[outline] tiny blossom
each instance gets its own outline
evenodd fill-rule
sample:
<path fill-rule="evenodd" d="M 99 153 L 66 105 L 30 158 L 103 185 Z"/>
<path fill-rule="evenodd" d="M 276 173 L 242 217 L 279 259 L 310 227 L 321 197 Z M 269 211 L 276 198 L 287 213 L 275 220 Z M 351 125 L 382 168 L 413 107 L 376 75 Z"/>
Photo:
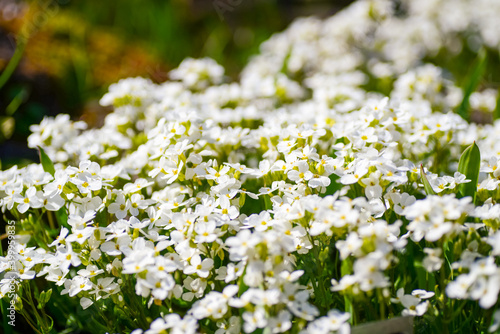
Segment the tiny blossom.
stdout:
<path fill-rule="evenodd" d="M 130 208 L 130 202 L 126 201 L 125 199 L 125 195 L 123 194 L 118 194 L 114 203 L 111 203 L 108 208 L 108 211 L 113 214 L 119 219 L 122 219 L 126 217 L 127 213 Z"/>
<path fill-rule="evenodd" d="M 191 258 L 190 265 L 188 266 L 184 269 L 184 273 L 188 275 L 191 274 L 195 273 L 199 276 L 204 278 L 208 277 L 209 273 L 213 266 L 213 260 L 209 258 L 202 260 L 201 259 L 200 255 L 196 255 Z"/>
<path fill-rule="evenodd" d="M 28 189 L 26 191 L 24 196 L 18 195 L 17 196 L 14 200 L 18 203 L 17 210 L 21 213 L 25 213 L 30 207 L 33 208 L 40 208 L 43 204 L 42 200 L 38 197 L 37 196 L 36 188 L 32 186 Z"/>

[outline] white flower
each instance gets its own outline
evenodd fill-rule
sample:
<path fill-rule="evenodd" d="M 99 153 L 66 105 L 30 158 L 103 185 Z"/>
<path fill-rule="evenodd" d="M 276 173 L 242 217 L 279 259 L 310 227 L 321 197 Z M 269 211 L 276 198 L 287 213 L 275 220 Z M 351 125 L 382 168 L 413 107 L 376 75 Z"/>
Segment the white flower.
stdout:
<path fill-rule="evenodd" d="M 292 321 L 291 323 L 292 318 L 291 314 L 287 311 L 285 310 L 281 310 L 278 315 L 274 318 L 269 319 L 269 324 L 268 326 L 272 328 L 272 332 L 275 333 L 284 333 L 289 330 L 292 326 Z"/>
<path fill-rule="evenodd" d="M 81 194 L 87 194 L 91 192 L 92 191 L 96 191 L 100 190 L 102 186 L 102 182 L 100 178 L 92 177 L 89 174 L 85 173 L 78 173 L 77 176 L 70 179 L 70 182 L 74 183 L 78 188 Z"/>
<path fill-rule="evenodd" d="M 362 239 L 360 238 L 356 232 L 351 232 L 345 241 L 341 240 L 340 240 L 336 242 L 336 246 L 339 250 L 341 259 L 346 259 L 349 255 L 354 254 L 355 254 L 360 250 L 363 243 Z"/>
<path fill-rule="evenodd" d="M 126 217 L 129 209 L 130 207 L 130 202 L 126 201 L 125 198 L 124 194 L 120 193 L 119 193 L 116 198 L 114 203 L 111 203 L 108 208 L 109 213 L 115 214 L 115 215 L 118 219 L 122 219 Z"/>
<path fill-rule="evenodd" d="M 244 323 L 243 328 L 246 333 L 250 333 L 254 332 L 257 328 L 264 328 L 267 324 L 268 323 L 265 312 L 263 308 L 258 308 L 253 312 L 244 312 L 242 316 Z"/>
<path fill-rule="evenodd" d="M 139 210 L 143 210 L 147 208 L 149 204 L 150 205 L 154 202 L 150 200 L 144 200 L 142 195 L 140 194 L 133 194 L 127 202 L 129 203 L 129 212 L 130 212 L 132 216 L 138 216 L 139 214 Z"/>
<path fill-rule="evenodd" d="M 219 84 L 222 82 L 224 73 L 224 68 L 216 63 L 213 59 L 208 58 L 198 59 L 186 58 L 179 66 L 178 68 L 171 71 L 169 76 L 174 80 L 181 80 L 186 87 L 196 89 L 204 89 L 210 84 Z"/>
<path fill-rule="evenodd" d="M 415 196 L 404 193 L 401 194 L 397 193 L 392 193 L 389 197 L 393 200 L 394 206 L 394 211 L 399 215 L 403 215 L 403 212 L 407 206 L 412 205 L 416 200 Z"/>
<path fill-rule="evenodd" d="M 451 298 L 462 299 L 466 299 L 468 296 L 468 290 L 473 283 L 474 283 L 475 277 L 471 275 L 465 274 L 461 274 L 453 281 L 449 283 L 446 287 L 446 294 Z"/>
<path fill-rule="evenodd" d="M 237 279 L 243 274 L 245 264 L 243 261 L 236 264 L 230 263 L 229 263 L 227 267 L 227 271 L 226 276 L 224 280 L 227 284 L 228 283 Z"/>
<path fill-rule="evenodd" d="M 261 232 L 266 230 L 273 225 L 272 219 L 270 215 L 267 211 L 264 211 L 259 214 L 254 214 L 245 219 L 244 224 L 248 227 L 252 227 L 257 231 Z"/>
<path fill-rule="evenodd" d="M 71 226 L 73 230 L 78 230 L 86 228 L 88 225 L 92 224 L 91 220 L 93 220 L 96 214 L 96 212 L 91 210 L 85 212 L 83 217 L 77 214 L 73 214 L 69 215 L 67 223 Z"/>
<path fill-rule="evenodd" d="M 71 280 L 71 285 L 69 288 L 69 296 L 72 297 L 79 293 L 80 291 L 84 291 L 89 290 L 92 288 L 92 283 L 87 277 L 77 276 Z"/>
<path fill-rule="evenodd" d="M 47 184 L 43 187 L 45 196 L 50 197 L 61 194 L 65 185 L 69 178 L 65 170 L 56 170 L 54 177 L 54 179 L 52 182 Z"/>
<path fill-rule="evenodd" d="M 404 294 L 404 289 L 402 288 L 397 291 L 397 299 L 391 299 L 392 302 L 397 303 L 401 303 L 405 308 L 402 313 L 403 316 L 422 316 L 427 310 L 429 306 L 429 301 L 421 302 L 421 298 L 414 295 L 408 295 Z M 417 292 L 418 295 L 418 289 Z"/>
<path fill-rule="evenodd" d="M 418 298 L 423 299 L 427 299 L 432 297 L 436 294 L 435 293 L 431 291 L 421 290 L 423 289 L 412 290 L 412 295 Z"/>
<path fill-rule="evenodd" d="M 348 172 L 341 176 L 340 181 L 341 183 L 346 185 L 353 184 L 359 182 L 364 175 L 367 174 L 368 170 L 366 161 L 360 161 L 347 170 L 347 171 Z"/>
<path fill-rule="evenodd" d="M 330 185 L 331 181 L 329 177 L 321 175 L 316 174 L 315 173 L 311 179 L 310 179 L 308 183 L 309 187 L 314 188 L 323 187 L 327 187 Z"/>
<path fill-rule="evenodd" d="M 375 172 L 370 174 L 368 178 L 365 178 L 361 180 L 362 183 L 366 185 L 365 192 L 366 196 L 369 200 L 377 198 L 381 198 L 382 194 L 382 188 L 379 184 L 380 172 Z"/>
<path fill-rule="evenodd" d="M 83 296 L 80 300 L 80 305 L 81 305 L 83 309 L 87 309 L 89 307 L 93 304 L 93 301 L 91 299 L 84 297 Z"/>
<path fill-rule="evenodd" d="M 43 205 L 47 210 L 52 211 L 57 211 L 62 207 L 64 206 L 65 202 L 65 201 L 60 195 L 56 194 L 51 197 L 47 196 L 46 197 L 42 191 L 38 191 L 37 193 L 37 197 L 42 200 L 43 204 Z"/>
<path fill-rule="evenodd" d="M 61 270 L 66 271 L 69 267 L 71 265 L 75 267 L 78 267 L 81 263 L 81 261 L 77 253 L 74 252 L 71 246 L 71 244 L 67 243 L 65 247 L 59 247 L 56 253 L 56 258 L 58 262 L 61 269 Z"/>
<path fill-rule="evenodd" d="M 441 253 L 442 253 L 441 249 L 437 248 L 436 249 L 428 248 L 424 248 L 424 252 L 427 254 L 424 258 L 422 262 L 422 264 L 426 271 L 431 272 L 437 271 L 440 270 L 444 261 L 441 257 Z"/>
<path fill-rule="evenodd" d="M 375 128 L 371 127 L 368 127 L 357 134 L 354 141 L 354 145 L 357 147 L 364 147 L 366 144 L 371 143 L 377 142 L 378 138 L 378 137 L 375 133 Z"/>
<path fill-rule="evenodd" d="M 169 292 L 173 289 L 175 285 L 175 281 L 170 274 L 164 275 L 160 278 L 155 274 L 148 272 L 146 277 L 147 281 L 151 284 L 152 288 L 151 295 L 156 299 L 163 300 L 167 298 Z"/>
<path fill-rule="evenodd" d="M 145 179 L 143 178 L 139 178 L 134 181 L 134 183 L 128 183 L 124 185 L 123 190 L 126 194 L 134 193 L 140 191 L 144 188 L 148 187 L 154 184 L 154 182 L 149 182 Z"/>
<path fill-rule="evenodd" d="M 216 240 L 218 236 L 215 232 L 216 226 L 215 221 L 212 220 L 206 223 L 204 222 L 197 222 L 194 229 L 197 235 L 196 234 L 195 241 L 197 243 L 208 243 L 212 242 Z"/>
<path fill-rule="evenodd" d="M 253 172 L 253 175 L 257 177 L 262 177 L 267 174 L 268 174 L 271 168 L 271 166 L 269 160 L 263 160 L 259 162 L 259 165 L 258 169 Z"/>
<path fill-rule="evenodd" d="M 313 174 L 309 169 L 309 165 L 307 161 L 303 160 L 297 162 L 296 166 L 297 166 L 298 170 L 293 169 L 288 172 L 288 177 L 291 181 L 300 182 L 307 181 L 313 178 Z"/>
<path fill-rule="evenodd" d="M 190 263 L 189 265 L 185 267 L 184 272 L 187 276 L 188 275 L 195 273 L 200 277 L 207 278 L 209 275 L 214 263 L 213 259 L 209 258 L 206 258 L 202 260 L 201 259 L 200 255 L 196 254 L 191 258 Z"/>
<path fill-rule="evenodd" d="M 41 199 L 37 197 L 37 192 L 36 188 L 32 186 L 28 189 L 26 191 L 24 196 L 19 195 L 15 195 L 14 200 L 15 202 L 19 203 L 17 207 L 17 210 L 21 213 L 25 213 L 30 207 L 33 208 L 39 208 L 43 206 L 43 203 Z"/>
<path fill-rule="evenodd" d="M 93 235 L 95 228 L 93 227 L 84 227 L 86 228 L 75 230 L 73 233 L 66 237 L 66 240 L 70 242 L 77 242 L 80 244 L 82 244 Z"/>
<path fill-rule="evenodd" d="M 87 269 L 82 269 L 77 272 L 78 275 L 84 277 L 93 277 L 100 274 L 104 272 L 104 270 L 103 269 L 99 269 L 97 266 L 93 265 L 89 265 L 85 268 Z"/>
<path fill-rule="evenodd" d="M 138 273 L 144 271 L 149 265 L 153 265 L 155 261 L 153 255 L 154 257 L 154 250 L 147 248 L 142 248 L 144 249 L 135 250 L 129 253 L 123 260 L 123 273 Z"/>

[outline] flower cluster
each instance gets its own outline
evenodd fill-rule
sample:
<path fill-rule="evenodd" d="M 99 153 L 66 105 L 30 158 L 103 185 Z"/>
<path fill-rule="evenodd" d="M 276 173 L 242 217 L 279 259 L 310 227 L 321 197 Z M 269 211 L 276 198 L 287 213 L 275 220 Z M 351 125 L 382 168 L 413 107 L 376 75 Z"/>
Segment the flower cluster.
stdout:
<path fill-rule="evenodd" d="M 296 21 L 291 27 L 263 44 L 261 53 L 243 70 L 240 82 L 226 83 L 223 68 L 210 59 L 187 59 L 171 73 L 171 81 L 157 85 L 143 78 L 124 79 L 110 87 L 100 104 L 115 108 L 100 129 L 87 129 L 86 123 L 61 115 L 31 127 L 30 147 L 40 147 L 42 163 L 0 171 L 0 208 L 18 221 L 18 250 L 13 271 L 6 258 L 0 258 L 1 273 L 14 272 L 28 291 L 34 281 L 45 281 L 65 300 L 79 299 L 79 308 L 94 310 L 93 318 L 103 331 L 143 333 L 252 333 L 260 329 L 268 333 L 347 333 L 351 325 L 401 315 L 424 316 L 441 321 L 437 326 L 460 326 L 459 321 L 489 328 L 498 302 L 500 271 L 498 264 L 500 233 L 500 121 L 482 125 L 469 123 L 453 111 L 466 101 L 475 110 L 491 113 L 498 108 L 496 91 L 489 89 L 464 94 L 448 70 L 435 64 L 439 56 L 456 57 L 464 53 L 497 52 L 500 45 L 497 20 L 500 9 L 498 1 L 411 1 L 368 0 L 359 1 L 325 21 L 309 18 Z M 471 144 L 481 152 L 479 160 L 461 158 L 462 151 Z M 44 319 L 25 307 L 18 309 L 28 318 Z M 0 280 L 0 297 L 4 297 L 10 280 Z M 465 310 L 477 313 L 473 320 Z M 19 302 L 29 303 L 31 296 Z"/>

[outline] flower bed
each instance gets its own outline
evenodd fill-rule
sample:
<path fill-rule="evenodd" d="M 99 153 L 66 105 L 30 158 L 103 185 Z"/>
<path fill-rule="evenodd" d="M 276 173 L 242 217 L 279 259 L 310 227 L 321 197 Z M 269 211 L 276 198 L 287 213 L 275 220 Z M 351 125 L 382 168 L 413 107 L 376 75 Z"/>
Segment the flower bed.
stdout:
<path fill-rule="evenodd" d="M 143 78 L 124 79 L 110 87 L 100 104 L 115 107 L 102 128 L 92 130 L 62 114 L 33 127 L 28 146 L 39 149 L 41 163 L 0 172 L 1 206 L 7 220 L 16 226 L 16 236 L 9 239 L 9 253 L 1 259 L 3 312 L 11 302 L 28 323 L 40 333 L 63 331 L 157 333 L 312 333 L 349 332 L 351 326 L 401 316 L 415 316 L 416 327 L 428 332 L 486 332 L 498 329 L 497 297 L 500 290 L 499 250 L 500 196 L 500 121 L 479 125 L 468 120 L 478 114 L 496 119 L 499 113 L 496 76 L 487 70 L 498 67 L 500 1 L 464 1 L 379 1 L 359 1 L 327 20 L 301 19 L 263 44 L 260 53 L 244 69 L 239 82 L 225 83 L 224 69 L 211 59 L 187 59 L 169 75 L 172 80 L 158 86 Z"/>

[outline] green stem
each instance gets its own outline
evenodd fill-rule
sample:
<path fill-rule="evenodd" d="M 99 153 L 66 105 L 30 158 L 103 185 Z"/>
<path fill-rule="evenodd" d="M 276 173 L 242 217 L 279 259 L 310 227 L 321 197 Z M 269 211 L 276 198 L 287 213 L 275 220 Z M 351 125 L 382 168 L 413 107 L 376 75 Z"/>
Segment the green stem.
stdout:
<path fill-rule="evenodd" d="M 444 264 L 440 271 L 440 288 L 443 298 L 442 305 L 443 303 L 443 323 L 444 325 L 442 331 L 443 334 L 448 334 L 449 332 L 449 324 L 451 320 L 449 314 L 448 299 L 445 292 L 446 285 L 445 283 L 445 279 Z"/>
<path fill-rule="evenodd" d="M 309 234 L 308 235 L 309 239 L 311 243 L 313 246 L 312 248 L 313 254 L 315 261 L 316 267 L 315 265 L 318 275 L 316 280 L 316 284 L 315 286 L 313 282 L 313 288 L 315 288 L 315 292 L 316 298 L 321 297 L 325 302 L 326 300 L 326 296 L 322 277 L 323 269 L 323 268 L 320 262 L 318 250 L 318 246 L 316 246 L 314 238 Z"/>
<path fill-rule="evenodd" d="M 133 283 L 131 279 L 126 279 L 125 281 L 127 285 L 127 288 L 130 288 L 131 293 L 130 294 L 131 298 L 130 299 L 132 305 L 129 306 L 131 306 L 130 310 L 135 310 L 140 312 L 134 312 L 136 319 L 137 324 L 139 324 L 142 328 L 146 328 L 148 325 L 147 317 L 145 313 L 144 312 L 144 307 L 141 302 L 140 302 L 135 298 L 139 297 L 135 294 L 135 288 Z"/>
<path fill-rule="evenodd" d="M 55 225 L 54 221 L 53 214 L 51 211 L 47 210 L 47 215 L 49 223 L 49 225 L 51 229 L 55 229 L 56 228 Z"/>
<path fill-rule="evenodd" d="M 108 319 L 108 317 L 102 312 L 101 308 L 96 305 L 96 303 L 93 303 L 92 306 L 97 312 L 98 314 L 104 322 L 107 329 L 111 329 L 113 327 Z"/>
<path fill-rule="evenodd" d="M 494 308 L 487 309 L 483 316 L 481 323 L 481 328 L 484 333 L 487 333 L 491 323 L 494 312 Z"/>
<path fill-rule="evenodd" d="M 386 318 L 386 310 L 385 299 L 382 293 L 382 291 L 381 289 L 377 289 L 377 294 L 378 300 L 380 304 L 380 320 L 385 320 Z"/>
<path fill-rule="evenodd" d="M 8 334 L 13 333 L 13 327 L 8 324 L 9 320 L 7 318 L 7 307 L 3 299 L 0 299 L 1 310 L 2 312 L 3 327 L 4 333 Z"/>
<path fill-rule="evenodd" d="M 33 329 L 36 333 L 43 334 L 43 333 L 38 330 L 36 326 L 35 326 L 33 321 L 27 312 L 23 310 L 24 311 L 20 312 L 28 323 Z"/>
<path fill-rule="evenodd" d="M 33 313 L 41 330 L 42 333 L 47 333 L 49 332 L 48 327 L 45 323 L 45 319 L 42 319 L 37 310 L 31 294 L 31 288 L 29 282 L 27 282 L 26 285 L 27 297 L 27 301 L 33 311 Z"/>

